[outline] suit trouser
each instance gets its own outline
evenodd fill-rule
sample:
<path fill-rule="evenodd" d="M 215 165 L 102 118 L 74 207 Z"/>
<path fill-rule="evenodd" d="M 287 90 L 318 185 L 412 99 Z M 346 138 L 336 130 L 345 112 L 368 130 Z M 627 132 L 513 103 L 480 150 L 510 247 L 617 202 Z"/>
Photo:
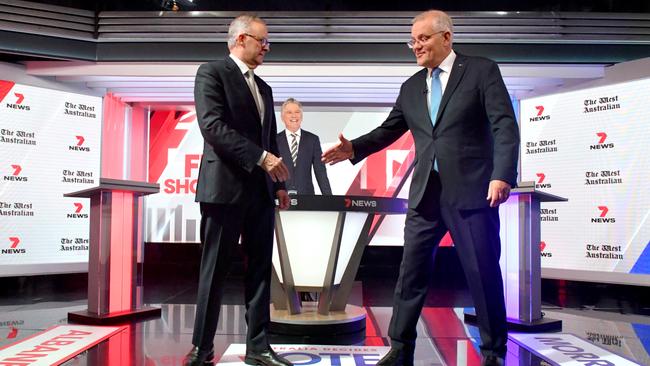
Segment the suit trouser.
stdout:
<path fill-rule="evenodd" d="M 274 215 L 274 208 L 266 192 L 251 192 L 252 199 L 248 203 L 240 205 L 229 205 L 201 203 L 201 221 L 200 234 L 203 247 L 197 301 L 197 307 L 192 344 L 202 349 L 211 349 L 218 322 L 223 292 L 223 285 L 231 260 L 231 254 L 241 234 L 242 246 L 246 256 L 245 299 L 247 329 L 246 342 L 248 351 L 258 352 L 268 348 L 267 328 L 270 318 L 270 283 L 272 262 Z"/>
<path fill-rule="evenodd" d="M 480 347 L 483 354 L 487 355 L 492 354 L 502 357 L 506 354 L 507 328 L 503 284 L 499 265 L 500 249 L 498 208 L 486 208 L 471 210 L 460 210 L 440 203 L 441 186 L 438 174 L 433 171 L 419 207 L 408 210 L 406 221 L 404 239 L 404 248 L 399 277 L 395 288 L 393 314 L 390 322 L 389 333 L 393 347 L 403 349 L 408 352 L 414 352 L 416 336 L 416 327 L 426 296 L 432 274 L 433 256 L 441 239 L 449 229 L 464 272 L 476 311 L 478 326 L 482 342 Z"/>

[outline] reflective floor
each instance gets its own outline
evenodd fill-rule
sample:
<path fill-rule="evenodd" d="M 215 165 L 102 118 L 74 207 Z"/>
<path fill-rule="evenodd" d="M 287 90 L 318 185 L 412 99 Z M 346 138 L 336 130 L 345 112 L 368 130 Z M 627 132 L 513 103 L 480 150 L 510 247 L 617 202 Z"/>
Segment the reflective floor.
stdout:
<path fill-rule="evenodd" d="M 162 308 L 161 318 L 129 325 L 120 333 L 68 361 L 63 365 L 181 365 L 183 356 L 190 350 L 195 307 L 191 300 L 196 287 L 171 285 L 163 289 L 150 289 L 156 293 L 148 296 L 151 304 Z M 563 320 L 563 333 L 571 333 L 641 365 L 650 365 L 650 316 L 598 310 L 590 307 L 563 308 L 547 303 L 544 307 L 545 317 Z M 86 302 L 83 289 L 40 288 L 36 286 L 28 290 L 0 291 L 0 348 L 16 342 L 58 324 L 67 324 L 67 312 L 86 309 Z M 478 329 L 463 322 L 464 307 L 430 305 L 439 295 L 434 295 L 433 300 L 429 299 L 419 322 L 416 365 L 480 365 Z M 273 336 L 272 342 L 279 344 L 338 344 L 376 346 L 389 345 L 386 335 L 391 313 L 390 302 L 391 282 L 386 283 L 383 287 L 368 280 L 368 284 L 359 284 L 351 301 L 364 306 L 368 314 L 365 332 L 351 336 L 326 338 Z M 223 305 L 215 343 L 215 351 L 220 356 L 232 343 L 244 343 L 245 325 L 243 306 L 237 304 L 242 296 L 236 284 L 226 290 L 227 305 Z M 507 365 L 552 365 L 511 340 L 508 345 Z M 467 296 L 461 291 L 444 297 L 462 305 Z M 442 293 L 452 290 L 440 289 Z"/>

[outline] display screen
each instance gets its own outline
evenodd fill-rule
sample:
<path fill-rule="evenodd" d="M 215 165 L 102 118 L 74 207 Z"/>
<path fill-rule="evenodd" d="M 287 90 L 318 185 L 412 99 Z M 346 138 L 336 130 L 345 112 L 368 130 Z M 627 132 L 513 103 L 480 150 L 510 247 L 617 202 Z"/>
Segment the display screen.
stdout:
<path fill-rule="evenodd" d="M 520 119 L 522 143 L 521 152 L 521 180 L 535 181 L 537 189 L 567 198 L 568 202 L 542 204 L 541 241 L 540 246 L 542 258 L 543 276 L 548 277 L 607 282 L 650 284 L 650 193 L 650 79 L 639 80 L 522 100 L 520 104 Z"/>
<path fill-rule="evenodd" d="M 98 186 L 100 170 L 100 150 L 102 107 L 102 98 L 17 84 L 11 81 L 0 80 L 0 276 L 70 272 L 87 270 L 89 239 L 89 199 L 65 198 L 63 194 Z"/>

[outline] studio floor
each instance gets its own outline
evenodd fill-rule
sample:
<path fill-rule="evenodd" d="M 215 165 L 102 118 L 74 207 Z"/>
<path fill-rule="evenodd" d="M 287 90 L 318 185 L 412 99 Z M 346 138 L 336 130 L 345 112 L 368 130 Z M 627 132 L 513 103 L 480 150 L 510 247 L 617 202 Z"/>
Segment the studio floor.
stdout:
<path fill-rule="evenodd" d="M 648 291 L 644 288 L 606 286 L 545 281 L 543 296 L 543 312 L 545 317 L 562 320 L 563 324 L 562 333 L 574 335 L 596 346 L 641 365 L 650 365 L 650 304 L 647 300 Z M 191 276 L 170 274 L 148 279 L 145 284 L 145 303 L 162 308 L 162 317 L 127 325 L 115 335 L 69 360 L 63 365 L 181 365 L 183 357 L 191 347 L 192 330 L 196 307 L 194 303 L 196 284 Z M 67 312 L 85 310 L 87 300 L 85 274 L 11 278 L 0 280 L 0 348 L 20 341 L 55 325 L 67 324 Z M 463 312 L 471 307 L 471 300 L 463 286 L 450 286 L 444 281 L 433 282 L 418 327 L 416 365 L 480 365 L 478 329 L 463 322 Z M 394 278 L 368 275 L 357 282 L 350 302 L 364 308 L 367 314 L 365 331 L 355 334 L 327 337 L 274 335 L 271 342 L 282 345 L 330 345 L 375 347 L 380 354 L 389 344 L 387 331 L 391 313 L 391 301 Z M 245 343 L 244 308 L 241 304 L 243 288 L 239 277 L 233 276 L 226 289 L 217 333 L 214 343 L 218 359 L 231 344 Z M 514 341 L 512 332 L 506 360 L 506 365 L 551 365 L 555 363 Z M 309 364 L 309 360 L 291 356 L 296 364 Z"/>

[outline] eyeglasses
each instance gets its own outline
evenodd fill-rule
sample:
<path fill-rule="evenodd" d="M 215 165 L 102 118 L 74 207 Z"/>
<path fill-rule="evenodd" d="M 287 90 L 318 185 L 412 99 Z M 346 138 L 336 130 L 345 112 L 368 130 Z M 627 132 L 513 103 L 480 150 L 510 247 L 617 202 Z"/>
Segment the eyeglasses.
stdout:
<path fill-rule="evenodd" d="M 423 44 L 430 40 L 434 35 L 445 32 L 445 30 L 441 30 L 441 31 L 436 32 L 429 35 L 422 35 L 417 38 L 419 39 L 411 39 L 407 42 L 406 43 L 409 48 L 412 49 L 414 48 L 416 44 Z"/>
<path fill-rule="evenodd" d="M 243 35 L 248 36 L 254 39 L 259 42 L 260 42 L 261 46 L 264 47 L 270 46 L 270 41 L 266 38 L 258 38 L 257 36 L 247 33 L 243 33 Z"/>

